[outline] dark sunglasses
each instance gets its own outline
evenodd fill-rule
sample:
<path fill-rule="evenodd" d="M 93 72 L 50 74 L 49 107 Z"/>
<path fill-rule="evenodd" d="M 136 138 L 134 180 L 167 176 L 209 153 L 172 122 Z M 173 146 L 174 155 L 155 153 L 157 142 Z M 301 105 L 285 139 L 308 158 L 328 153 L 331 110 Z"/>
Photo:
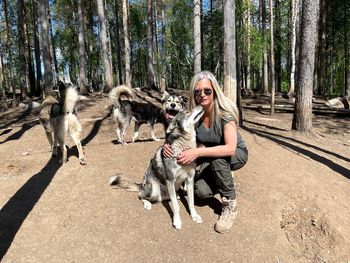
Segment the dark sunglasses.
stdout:
<path fill-rule="evenodd" d="M 196 90 L 194 90 L 194 95 L 195 97 L 199 97 L 202 93 L 203 90 L 205 92 L 203 93 L 207 96 L 210 96 L 212 94 L 213 90 L 209 88 L 206 88 L 202 89 L 198 90 L 200 89 Z"/>

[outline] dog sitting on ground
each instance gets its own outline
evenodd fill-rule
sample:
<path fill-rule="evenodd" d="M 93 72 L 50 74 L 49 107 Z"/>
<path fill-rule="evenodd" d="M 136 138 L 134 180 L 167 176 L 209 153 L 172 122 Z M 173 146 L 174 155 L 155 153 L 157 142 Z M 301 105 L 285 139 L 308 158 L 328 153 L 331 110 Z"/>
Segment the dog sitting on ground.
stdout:
<path fill-rule="evenodd" d="M 160 140 L 155 136 L 154 129 L 154 125 L 157 123 L 163 123 L 165 131 L 171 121 L 176 115 L 180 111 L 184 109 L 184 102 L 181 96 L 170 94 L 165 91 L 163 94 L 161 99 L 162 103 L 162 108 L 156 106 L 150 103 L 140 103 L 132 100 L 134 93 L 132 89 L 124 85 L 113 88 L 109 93 L 109 97 L 113 104 L 113 117 L 117 125 L 116 131 L 119 143 L 126 145 L 124 138 L 127 129 L 130 125 L 132 120 L 135 120 L 134 133 L 132 143 L 136 140 L 139 134 L 139 129 L 142 124 L 147 123 L 150 129 L 151 136 L 154 141 Z M 124 96 L 127 99 L 123 99 Z"/>
<path fill-rule="evenodd" d="M 72 85 L 66 88 L 62 82 L 59 87 L 59 99 L 56 99 L 54 95 L 47 95 L 42 104 L 39 119 L 45 130 L 48 141 L 49 141 L 53 157 L 57 155 L 57 142 L 62 150 L 62 158 L 61 163 L 65 163 L 67 160 L 67 152 L 65 140 L 66 132 L 70 135 L 78 149 L 80 164 L 86 164 L 86 162 L 80 139 L 80 135 L 82 128 L 80 123 L 76 114 L 76 105 L 78 98 L 78 93 L 76 88 Z"/>
<path fill-rule="evenodd" d="M 151 160 L 148 168 L 144 176 L 142 184 L 133 183 L 124 178 L 120 175 L 115 176 L 110 179 L 110 185 L 115 185 L 121 188 L 131 191 L 138 191 L 138 196 L 142 201 L 146 209 L 151 210 L 151 202 L 157 202 L 170 199 L 171 200 L 173 215 L 173 226 L 177 229 L 181 229 L 182 223 L 180 216 L 178 203 L 176 193 L 181 186 L 185 183 L 185 187 L 187 192 L 188 204 L 192 220 L 197 223 L 202 223 L 202 220 L 196 211 L 194 205 L 194 178 L 196 165 L 195 162 L 185 166 L 179 165 L 176 158 L 181 152 L 191 148 L 197 148 L 195 128 L 197 123 L 203 115 L 203 108 L 199 106 L 190 111 L 182 111 L 178 113 L 167 129 L 166 134 L 166 143 L 171 144 L 174 156 L 170 158 L 164 157 L 162 153 L 162 146 L 158 148 L 155 154 Z"/>

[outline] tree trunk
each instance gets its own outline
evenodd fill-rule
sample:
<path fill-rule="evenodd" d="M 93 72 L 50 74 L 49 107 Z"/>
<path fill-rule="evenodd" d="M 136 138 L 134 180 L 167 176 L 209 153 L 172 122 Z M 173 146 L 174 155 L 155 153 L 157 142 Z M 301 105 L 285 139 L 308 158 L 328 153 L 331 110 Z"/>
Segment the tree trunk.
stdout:
<path fill-rule="evenodd" d="M 51 59 L 52 71 L 54 77 L 55 75 L 57 80 L 58 67 L 56 53 L 55 45 L 54 41 L 52 25 L 50 7 L 50 1 L 47 3 L 48 7 L 48 14 L 47 12 L 48 17 L 48 21 L 50 37 L 49 39 L 50 41 L 49 43 L 50 47 Z M 73 17 L 74 15 L 74 10 L 73 12 Z"/>
<path fill-rule="evenodd" d="M 119 84 L 121 85 L 123 82 L 122 68 L 121 57 L 121 52 L 120 35 L 119 30 L 120 26 L 119 21 L 119 7 L 118 0 L 115 0 L 115 19 L 116 27 L 115 25 L 116 37 L 116 43 L 117 49 L 116 47 L 117 62 L 116 64 L 118 68 L 118 74 Z"/>
<path fill-rule="evenodd" d="M 271 69 L 271 107 L 270 114 L 271 116 L 274 115 L 275 109 L 275 91 L 276 87 L 275 72 L 275 67 L 274 48 L 274 17 L 273 0 L 270 0 L 270 49 Z"/>
<path fill-rule="evenodd" d="M 8 83 L 12 92 L 12 94 L 14 102 L 16 101 L 16 90 L 14 82 L 13 71 L 12 65 L 13 65 L 12 57 L 11 42 L 9 24 L 8 14 L 7 5 L 7 0 L 3 0 L 2 2 L 3 4 L 3 8 L 5 17 L 5 21 L 6 41 L 6 48 L 8 55 L 8 61 L 7 66 L 8 64 L 9 79 Z"/>
<path fill-rule="evenodd" d="M 153 25 L 152 16 L 152 0 L 147 0 L 147 29 L 148 47 L 147 66 L 147 76 L 148 74 L 147 80 L 148 78 L 147 84 L 148 88 L 153 89 L 155 89 L 155 74 L 153 64 L 153 36 L 152 23 Z"/>
<path fill-rule="evenodd" d="M 166 47 L 166 29 L 165 10 L 165 5 L 164 0 L 161 0 L 161 8 L 162 26 L 162 71 L 160 85 L 161 90 L 163 93 L 166 89 Z"/>
<path fill-rule="evenodd" d="M 350 22 L 349 22 L 347 10 L 348 10 L 347 1 L 344 1 L 344 20 L 345 24 L 344 35 L 344 55 L 345 59 L 344 64 L 344 90 L 343 95 L 346 96 L 350 96 L 350 47 L 349 32 Z"/>
<path fill-rule="evenodd" d="M 4 99 L 6 99 L 6 94 L 5 89 L 3 83 L 4 78 L 3 77 L 3 67 L 2 60 L 2 56 L 0 53 L 0 91 L 1 93 L 0 97 Z"/>
<path fill-rule="evenodd" d="M 200 21 L 201 17 L 200 11 L 201 7 L 200 0 L 195 0 L 193 1 L 194 9 L 193 8 L 194 16 L 194 28 L 193 32 L 194 46 L 194 74 L 195 74 L 201 71 L 201 25 Z"/>
<path fill-rule="evenodd" d="M 84 27 L 85 25 L 84 21 L 85 21 L 82 9 L 82 0 L 78 0 L 77 5 L 78 9 L 79 31 L 78 42 L 79 40 L 79 81 L 80 93 L 83 94 L 87 94 L 87 90 L 86 85 L 87 85 L 86 72 L 86 60 L 85 39 L 85 31 Z"/>
<path fill-rule="evenodd" d="M 317 39 L 317 26 L 318 20 L 319 0 L 304 0 L 302 4 L 301 39 L 300 56 L 298 68 L 297 79 L 298 86 L 296 92 L 295 108 L 293 118 L 292 129 L 302 132 L 310 132 L 312 129 L 312 106 L 313 84 L 313 77 L 315 57 L 315 51 Z"/>
<path fill-rule="evenodd" d="M 111 68 L 109 59 L 110 57 L 108 53 L 107 38 L 107 32 L 105 18 L 105 13 L 103 0 L 97 0 L 98 16 L 100 27 L 100 41 L 102 49 L 103 61 L 104 69 L 105 85 L 104 92 L 108 92 L 112 89 L 113 85 L 113 81 Z"/>
<path fill-rule="evenodd" d="M 44 64 L 44 80 L 45 94 L 48 95 L 52 93 L 53 87 L 53 74 L 51 62 L 52 60 L 51 56 L 49 42 L 50 44 L 50 37 L 47 16 L 47 10 L 48 4 L 47 0 L 40 0 L 40 9 L 41 27 L 42 51 L 43 52 L 42 56 Z"/>
<path fill-rule="evenodd" d="M 327 54 L 326 45 L 326 41 L 327 33 L 326 35 L 327 17 L 326 0 L 320 0 L 320 15 L 319 36 L 319 40 L 317 62 L 316 68 L 317 67 L 318 82 L 318 86 L 317 88 L 318 94 L 324 94 L 325 92 L 325 76 L 326 68 L 325 66 L 327 62 L 326 58 Z"/>
<path fill-rule="evenodd" d="M 263 94 L 267 95 L 269 93 L 268 88 L 268 60 L 267 56 L 266 39 L 266 9 L 265 0 L 260 0 L 259 4 L 260 14 L 260 18 L 261 30 L 263 46 L 263 56 L 262 75 L 262 88 Z"/>
<path fill-rule="evenodd" d="M 224 91 L 225 95 L 231 99 L 236 105 L 237 101 L 237 86 L 236 65 L 237 61 L 236 60 L 236 42 L 235 44 L 236 39 L 235 32 L 235 1 L 229 0 L 224 0 L 223 3 L 224 25 Z"/>
<path fill-rule="evenodd" d="M 25 40 L 24 19 L 24 4 L 23 0 L 18 0 L 17 2 L 18 24 L 18 36 L 19 52 L 18 54 L 19 56 L 18 60 L 19 66 L 20 83 L 21 97 L 22 102 L 26 97 L 26 93 L 28 88 L 27 85 L 27 68 L 25 52 Z"/>
<path fill-rule="evenodd" d="M 292 6 L 291 11 L 292 28 L 291 30 L 292 34 L 291 41 L 291 66 L 290 81 L 290 85 L 288 93 L 289 95 L 293 95 L 295 92 L 295 75 L 296 55 L 296 41 L 297 29 L 296 24 L 298 13 L 299 0 L 292 0 L 291 3 Z"/>
<path fill-rule="evenodd" d="M 34 46 L 35 54 L 36 74 L 36 86 L 35 91 L 36 89 L 35 95 L 38 96 L 42 96 L 41 82 L 42 78 L 41 66 L 40 51 L 40 45 L 38 35 L 39 35 L 38 30 L 38 24 L 37 1 L 33 0 L 32 1 L 32 6 L 33 24 L 33 28 Z"/>
<path fill-rule="evenodd" d="M 128 0 L 123 0 L 123 23 L 124 33 L 124 37 L 125 61 L 125 84 L 129 87 L 131 87 L 131 62 L 130 64 L 131 56 L 131 52 L 129 38 L 128 19 Z"/>

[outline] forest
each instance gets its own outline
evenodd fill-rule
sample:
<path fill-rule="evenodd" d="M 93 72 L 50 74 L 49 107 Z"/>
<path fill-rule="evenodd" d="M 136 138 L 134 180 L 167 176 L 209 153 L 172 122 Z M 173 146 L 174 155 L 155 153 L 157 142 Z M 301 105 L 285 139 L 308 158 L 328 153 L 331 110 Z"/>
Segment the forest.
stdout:
<path fill-rule="evenodd" d="M 350 96 L 350 5 L 349 1 L 303 0 L 258 0 L 223 1 L 215 0 L 143 0 L 86 1 L 56 0 L 1 0 L 0 45 L 0 88 L 2 101 L 10 100 L 13 105 L 30 97 L 40 97 L 60 80 L 77 84 L 82 94 L 95 91 L 108 91 L 114 86 L 122 83 L 134 87 L 147 87 L 158 90 L 173 88 L 186 90 L 193 74 L 201 70 L 211 70 L 222 84 L 226 93 L 236 102 L 237 89 L 242 94 L 268 94 L 282 93 L 293 97 L 299 90 L 305 96 L 304 89 L 309 89 L 309 101 L 313 95 L 328 98 Z"/>

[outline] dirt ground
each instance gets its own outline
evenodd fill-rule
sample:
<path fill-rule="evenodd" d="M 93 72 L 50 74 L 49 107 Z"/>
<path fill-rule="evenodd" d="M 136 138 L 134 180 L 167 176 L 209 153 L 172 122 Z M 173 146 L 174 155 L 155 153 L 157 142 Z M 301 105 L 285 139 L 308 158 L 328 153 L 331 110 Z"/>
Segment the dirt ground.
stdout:
<path fill-rule="evenodd" d="M 51 158 L 48 143 L 43 129 L 37 120 L 38 108 L 29 113 L 25 106 L 21 106 L 0 114 L 0 261 L 7 262 L 192 262 L 350 262 L 350 118 L 315 114 L 313 122 L 316 134 L 306 136 L 290 131 L 292 117 L 290 113 L 276 113 L 272 118 L 267 112 L 243 109 L 244 126 L 240 131 L 249 148 L 249 160 L 246 166 L 234 174 L 238 196 L 238 216 L 231 231 L 223 235 L 216 233 L 213 227 L 220 211 L 220 197 L 196 204 L 197 210 L 203 219 L 202 225 L 192 222 L 188 213 L 186 199 L 181 199 L 180 205 L 183 227 L 179 232 L 172 227 L 170 206 L 167 202 L 155 204 L 150 211 L 145 210 L 134 192 L 114 189 L 108 185 L 109 178 L 117 173 L 121 173 L 139 183 L 156 148 L 164 142 L 163 126 L 157 125 L 157 136 L 163 138 L 158 142 L 150 141 L 147 126 L 142 126 L 138 142 L 124 146 L 117 143 L 107 97 L 91 96 L 79 102 L 78 115 L 83 126 L 82 139 L 88 165 L 80 166 L 77 156 L 77 151 L 69 138 L 69 161 L 61 167 L 57 158 Z M 131 128 L 126 138 L 131 139 Z"/>

